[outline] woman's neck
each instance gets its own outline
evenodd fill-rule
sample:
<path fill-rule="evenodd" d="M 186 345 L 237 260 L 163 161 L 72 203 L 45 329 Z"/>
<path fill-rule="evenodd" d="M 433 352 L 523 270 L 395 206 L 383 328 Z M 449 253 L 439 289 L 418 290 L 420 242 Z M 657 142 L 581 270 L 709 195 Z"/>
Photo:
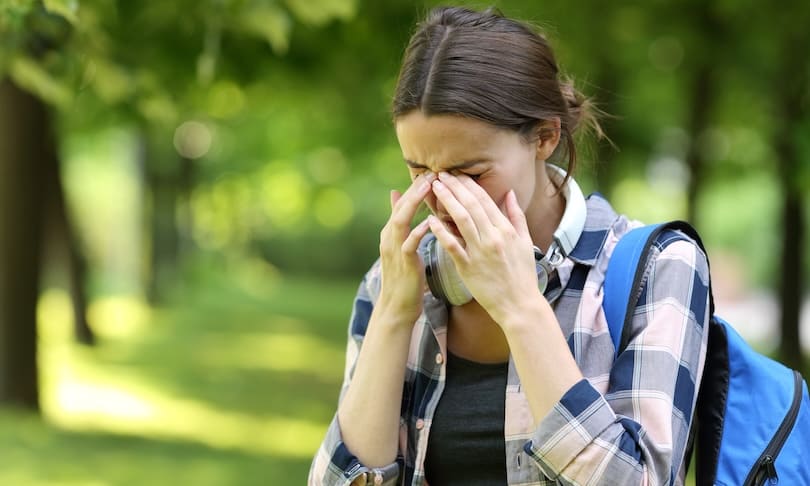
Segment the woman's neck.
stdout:
<path fill-rule="evenodd" d="M 461 306 L 454 306 L 450 308 L 447 341 L 448 349 L 454 354 L 471 361 L 485 363 L 500 363 L 508 361 L 510 352 L 507 340 L 500 327 L 480 305 L 477 301 L 473 300 Z"/>
<path fill-rule="evenodd" d="M 538 171 L 534 198 L 525 212 L 532 241 L 545 253 L 551 244 L 554 233 L 559 225 L 565 210 L 566 202 L 559 188 L 553 183 L 545 169 Z"/>

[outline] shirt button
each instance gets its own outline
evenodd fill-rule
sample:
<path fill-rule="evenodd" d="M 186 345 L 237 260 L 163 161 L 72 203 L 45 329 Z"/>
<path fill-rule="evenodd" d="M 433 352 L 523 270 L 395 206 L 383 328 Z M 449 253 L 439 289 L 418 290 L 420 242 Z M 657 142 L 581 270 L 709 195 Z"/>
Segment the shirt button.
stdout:
<path fill-rule="evenodd" d="M 424 420 L 422 419 L 418 419 L 416 422 L 416 426 L 417 430 L 419 430 L 423 429 L 424 425 Z"/>
<path fill-rule="evenodd" d="M 378 473 L 376 473 L 374 479 L 374 484 L 377 485 L 381 485 L 383 482 L 383 478 L 382 474 Z"/>
<path fill-rule="evenodd" d="M 443 356 L 441 353 L 437 353 L 435 357 L 435 362 L 438 364 L 442 364 L 444 360 Z"/>

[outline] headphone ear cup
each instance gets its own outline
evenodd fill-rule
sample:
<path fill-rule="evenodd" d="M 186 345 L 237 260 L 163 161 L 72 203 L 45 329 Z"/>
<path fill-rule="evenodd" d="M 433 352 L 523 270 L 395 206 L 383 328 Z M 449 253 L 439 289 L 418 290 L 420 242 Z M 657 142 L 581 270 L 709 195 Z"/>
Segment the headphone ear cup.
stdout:
<path fill-rule="evenodd" d="M 473 297 L 463 282 L 459 273 L 451 257 L 442 246 L 437 244 L 440 266 L 440 276 L 447 300 L 453 305 L 457 306 L 465 304 L 471 301 Z"/>
<path fill-rule="evenodd" d="M 426 254 L 425 270 L 427 282 L 431 292 L 435 297 L 455 306 L 463 305 L 471 301 L 473 297 L 464 284 L 450 256 L 435 238 L 428 243 Z"/>

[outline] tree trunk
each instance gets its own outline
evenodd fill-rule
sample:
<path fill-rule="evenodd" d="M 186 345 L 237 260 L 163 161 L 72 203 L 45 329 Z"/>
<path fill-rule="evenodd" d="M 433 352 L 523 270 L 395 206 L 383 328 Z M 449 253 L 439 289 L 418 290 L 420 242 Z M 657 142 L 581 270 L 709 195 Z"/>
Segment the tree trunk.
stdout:
<path fill-rule="evenodd" d="M 805 218 L 800 174 L 802 166 L 800 151 L 797 145 L 799 134 L 797 128 L 803 119 L 808 89 L 810 65 L 802 47 L 810 40 L 804 30 L 800 28 L 793 32 L 785 32 L 780 70 L 777 79 L 782 89 L 776 90 L 778 127 L 774 132 L 774 145 L 778 163 L 783 202 L 783 234 L 779 291 L 781 322 L 780 357 L 785 364 L 796 369 L 803 369 L 800 334 L 800 310 L 804 287 L 803 274 L 804 270 L 805 230 Z"/>
<path fill-rule="evenodd" d="M 178 224 L 179 252 L 179 258 L 181 258 L 194 250 L 193 229 L 194 224 L 191 204 L 192 194 L 195 183 L 195 171 L 194 160 L 180 155 L 179 164 L 177 203 L 179 208 L 178 215 L 179 220 Z"/>
<path fill-rule="evenodd" d="M 703 52 L 693 57 L 696 64 L 693 76 L 690 82 L 691 104 L 687 128 L 689 132 L 690 140 L 685 161 L 690 173 L 687 191 L 687 221 L 698 227 L 697 202 L 706 178 L 705 173 L 706 160 L 701 146 L 702 138 L 709 127 L 711 113 L 716 97 L 717 89 L 714 68 L 718 54 L 717 50 L 721 49 L 723 36 L 721 21 L 713 10 L 713 2 L 699 2 L 695 4 L 695 21 L 699 25 L 702 42 L 702 46 L 713 46 L 713 50 L 709 52 Z"/>
<path fill-rule="evenodd" d="M 783 239 L 781 265 L 782 269 L 780 283 L 781 334 L 780 345 L 780 358 L 786 365 L 799 370 L 803 370 L 800 334 L 800 313 L 803 284 L 803 271 L 804 267 L 803 254 L 805 230 L 804 224 L 805 218 L 802 197 L 795 191 L 785 190 L 783 204 Z"/>
<path fill-rule="evenodd" d="M 714 97 L 715 88 L 710 66 L 706 63 L 701 63 L 692 81 L 692 95 L 689 128 L 690 142 L 686 157 L 686 164 L 689 169 L 689 181 L 687 189 L 687 220 L 697 227 L 697 199 L 702 189 L 705 177 L 705 159 L 700 142 L 709 124 L 709 116 Z"/>
<path fill-rule="evenodd" d="M 0 185 L 0 403 L 14 404 L 30 409 L 39 410 L 37 358 L 37 326 L 36 310 L 39 288 L 41 231 L 42 227 L 42 201 L 43 163 L 56 151 L 48 111 L 40 100 L 21 89 L 7 78 L 0 82 Z"/>
<path fill-rule="evenodd" d="M 60 168 L 60 163 L 57 150 L 53 150 L 50 157 L 43 159 L 45 177 L 47 184 L 47 209 L 44 213 L 49 224 L 44 233 L 47 238 L 52 238 L 60 250 L 59 255 L 64 255 L 68 278 L 68 286 L 73 306 L 74 320 L 74 334 L 79 343 L 92 345 L 95 341 L 95 337 L 87 321 L 87 299 L 85 287 L 86 282 L 87 264 L 83 254 L 69 214 Z"/>
<path fill-rule="evenodd" d="M 149 230 L 150 239 L 149 252 L 146 258 L 149 263 L 146 278 L 146 287 L 147 299 L 154 304 L 161 302 L 168 282 L 176 268 L 180 243 L 179 230 L 177 222 L 178 203 L 177 176 L 174 175 L 175 167 L 165 167 L 158 158 L 160 156 L 150 142 L 148 132 L 144 131 L 141 137 L 139 158 L 147 187 L 145 191 L 149 208 L 145 213 L 145 225 Z"/>

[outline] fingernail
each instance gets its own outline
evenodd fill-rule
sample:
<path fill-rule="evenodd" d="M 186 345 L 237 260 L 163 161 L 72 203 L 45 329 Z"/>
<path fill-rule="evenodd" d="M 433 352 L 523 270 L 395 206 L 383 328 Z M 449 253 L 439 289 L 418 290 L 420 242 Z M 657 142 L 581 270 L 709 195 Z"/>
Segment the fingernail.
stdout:
<path fill-rule="evenodd" d="M 436 178 L 436 174 L 432 172 L 429 172 L 424 176 L 427 181 L 431 182 Z"/>
<path fill-rule="evenodd" d="M 443 180 L 447 178 L 450 175 L 446 172 L 439 172 L 438 177 L 438 178 Z"/>
<path fill-rule="evenodd" d="M 432 183 L 434 189 L 439 190 L 441 190 L 440 191 L 445 189 L 445 185 L 441 182 L 437 180 Z"/>

